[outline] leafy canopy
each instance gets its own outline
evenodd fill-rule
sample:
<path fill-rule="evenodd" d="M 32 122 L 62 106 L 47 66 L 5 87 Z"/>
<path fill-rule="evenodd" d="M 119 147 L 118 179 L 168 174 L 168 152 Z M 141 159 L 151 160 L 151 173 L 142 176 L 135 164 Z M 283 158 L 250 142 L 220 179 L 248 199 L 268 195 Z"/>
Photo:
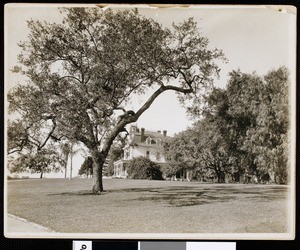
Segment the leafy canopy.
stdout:
<path fill-rule="evenodd" d="M 61 10 L 63 17 L 62 23 L 49 23 L 45 21 L 31 20 L 27 22 L 30 32 L 28 40 L 20 43 L 22 51 L 18 58 L 20 64 L 13 68 L 13 72 L 20 72 L 26 76 L 28 80 L 25 84 L 19 85 L 8 94 L 9 108 L 10 112 L 18 112 L 22 118 L 18 122 L 25 132 L 33 137 L 36 131 L 35 127 L 41 127 L 41 122 L 48 125 L 38 132 L 44 134 L 45 143 L 50 139 L 59 139 L 64 136 L 82 142 L 90 149 L 102 147 L 104 139 L 108 140 L 109 146 L 120 131 L 129 123 L 136 121 L 141 114 L 147 109 L 158 95 L 167 90 L 173 90 L 183 94 L 179 99 L 184 103 L 194 104 L 200 100 L 204 90 L 211 86 L 213 77 L 218 76 L 219 70 L 215 59 L 225 60 L 222 50 L 208 50 L 208 40 L 199 33 L 196 23 L 191 18 L 178 25 L 174 25 L 172 29 L 164 28 L 158 23 L 139 14 L 137 10 L 114 11 L 110 10 L 103 11 L 98 8 L 67 8 Z M 138 111 L 126 110 L 126 103 L 131 99 L 133 94 L 144 94 L 151 86 L 158 89 Z M 32 140 L 23 140 L 23 143 L 11 145 L 21 150 L 25 143 L 32 143 Z M 115 130 L 117 124 L 121 125 Z"/>
<path fill-rule="evenodd" d="M 281 184 L 288 183 L 289 128 L 289 99 L 288 95 L 289 79 L 289 72 L 284 66 L 276 70 L 272 70 L 264 76 L 243 73 L 239 70 L 231 72 L 228 83 L 225 89 L 215 88 L 206 100 L 207 106 L 202 114 L 202 118 L 191 127 L 175 136 L 172 141 L 165 145 L 167 154 L 171 161 L 172 170 L 178 171 L 178 166 L 185 170 L 192 170 L 203 174 L 212 173 L 217 176 L 219 182 L 225 181 L 225 175 L 230 175 L 234 180 L 239 181 L 241 176 L 247 173 L 251 176 L 255 176 L 258 181 L 264 182 L 269 180 L 272 175 L 272 181 Z"/>

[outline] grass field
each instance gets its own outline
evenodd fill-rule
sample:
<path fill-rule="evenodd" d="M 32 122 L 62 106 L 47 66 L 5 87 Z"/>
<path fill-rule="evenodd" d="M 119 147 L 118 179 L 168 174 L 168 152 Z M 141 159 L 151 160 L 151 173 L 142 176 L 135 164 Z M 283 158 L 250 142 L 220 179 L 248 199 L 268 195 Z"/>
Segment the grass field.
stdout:
<path fill-rule="evenodd" d="M 91 195 L 92 179 L 74 179 L 70 181 L 66 179 L 29 179 L 8 181 L 7 190 L 7 212 L 62 233 L 285 233 L 288 229 L 288 186 L 266 185 L 220 184 L 206 184 L 194 182 L 182 182 L 108 179 L 104 179 L 104 188 L 109 191 L 101 195 Z"/>

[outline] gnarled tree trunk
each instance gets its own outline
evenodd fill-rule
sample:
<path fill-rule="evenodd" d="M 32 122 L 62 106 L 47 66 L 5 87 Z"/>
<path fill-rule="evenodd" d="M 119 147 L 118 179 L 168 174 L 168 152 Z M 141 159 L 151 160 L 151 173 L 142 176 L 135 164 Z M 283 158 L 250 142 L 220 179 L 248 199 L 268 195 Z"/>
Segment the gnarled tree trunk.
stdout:
<path fill-rule="evenodd" d="M 103 184 L 102 174 L 103 172 L 103 167 L 109 150 L 107 151 L 108 150 L 103 151 L 93 150 L 91 154 L 93 159 L 93 186 L 92 190 L 94 194 L 98 194 L 104 191 Z"/>
<path fill-rule="evenodd" d="M 171 90 L 180 92 L 185 93 L 191 93 L 193 90 L 190 85 L 189 88 L 182 88 L 174 86 L 169 85 L 165 86 L 163 85 L 154 92 L 136 113 L 134 111 L 130 110 L 124 113 L 123 115 L 119 116 L 119 120 L 106 139 L 103 146 L 101 151 L 97 151 L 97 146 L 93 143 L 90 144 L 90 150 L 92 155 L 93 161 L 93 175 L 94 183 L 92 191 L 96 194 L 103 192 L 103 185 L 102 176 L 103 166 L 107 157 L 111 146 L 113 142 L 119 133 L 126 131 L 125 126 L 129 124 L 137 121 L 139 117 L 143 114 L 143 112 L 147 110 L 158 96 L 165 91 Z"/>

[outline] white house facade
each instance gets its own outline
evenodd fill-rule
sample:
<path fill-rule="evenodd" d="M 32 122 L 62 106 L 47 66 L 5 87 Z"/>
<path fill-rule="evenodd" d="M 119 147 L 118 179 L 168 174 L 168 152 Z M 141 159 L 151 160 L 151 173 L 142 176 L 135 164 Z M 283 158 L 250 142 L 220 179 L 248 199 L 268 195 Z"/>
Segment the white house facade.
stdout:
<path fill-rule="evenodd" d="M 129 134 L 129 138 L 128 142 L 124 148 L 124 155 L 123 159 L 114 162 L 114 177 L 122 178 L 126 178 L 128 174 L 127 173 L 126 163 L 127 163 L 134 158 L 142 156 L 147 158 L 154 162 L 161 164 L 164 164 L 166 161 L 164 153 L 163 142 L 168 138 L 166 129 L 163 132 L 159 131 L 149 131 L 142 128 L 140 129 L 136 126 L 131 126 Z"/>

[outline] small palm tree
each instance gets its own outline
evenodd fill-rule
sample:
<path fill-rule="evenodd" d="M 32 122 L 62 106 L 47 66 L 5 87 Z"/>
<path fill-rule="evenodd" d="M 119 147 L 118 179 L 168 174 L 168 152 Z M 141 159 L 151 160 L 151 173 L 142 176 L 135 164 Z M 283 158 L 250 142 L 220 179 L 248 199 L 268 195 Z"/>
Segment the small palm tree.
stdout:
<path fill-rule="evenodd" d="M 62 152 L 65 171 L 65 176 L 63 177 L 67 178 L 67 169 L 68 161 L 70 158 L 70 169 L 69 180 L 72 180 L 73 176 L 73 158 L 75 154 L 82 150 L 81 148 L 75 148 L 75 147 L 77 143 L 73 140 L 69 140 L 64 142 L 61 144 L 61 152 Z"/>
<path fill-rule="evenodd" d="M 74 141 L 72 140 L 70 143 L 70 154 L 69 152 L 70 156 L 70 173 L 69 180 L 72 180 L 73 164 L 73 159 L 74 155 L 83 150 L 82 148 L 77 148 L 74 146 L 79 145 Z"/>
<path fill-rule="evenodd" d="M 68 160 L 71 150 L 71 146 L 69 142 L 65 142 L 61 144 L 61 151 L 63 156 L 63 160 L 65 171 L 64 179 L 65 178 L 67 178 L 67 168 Z"/>

